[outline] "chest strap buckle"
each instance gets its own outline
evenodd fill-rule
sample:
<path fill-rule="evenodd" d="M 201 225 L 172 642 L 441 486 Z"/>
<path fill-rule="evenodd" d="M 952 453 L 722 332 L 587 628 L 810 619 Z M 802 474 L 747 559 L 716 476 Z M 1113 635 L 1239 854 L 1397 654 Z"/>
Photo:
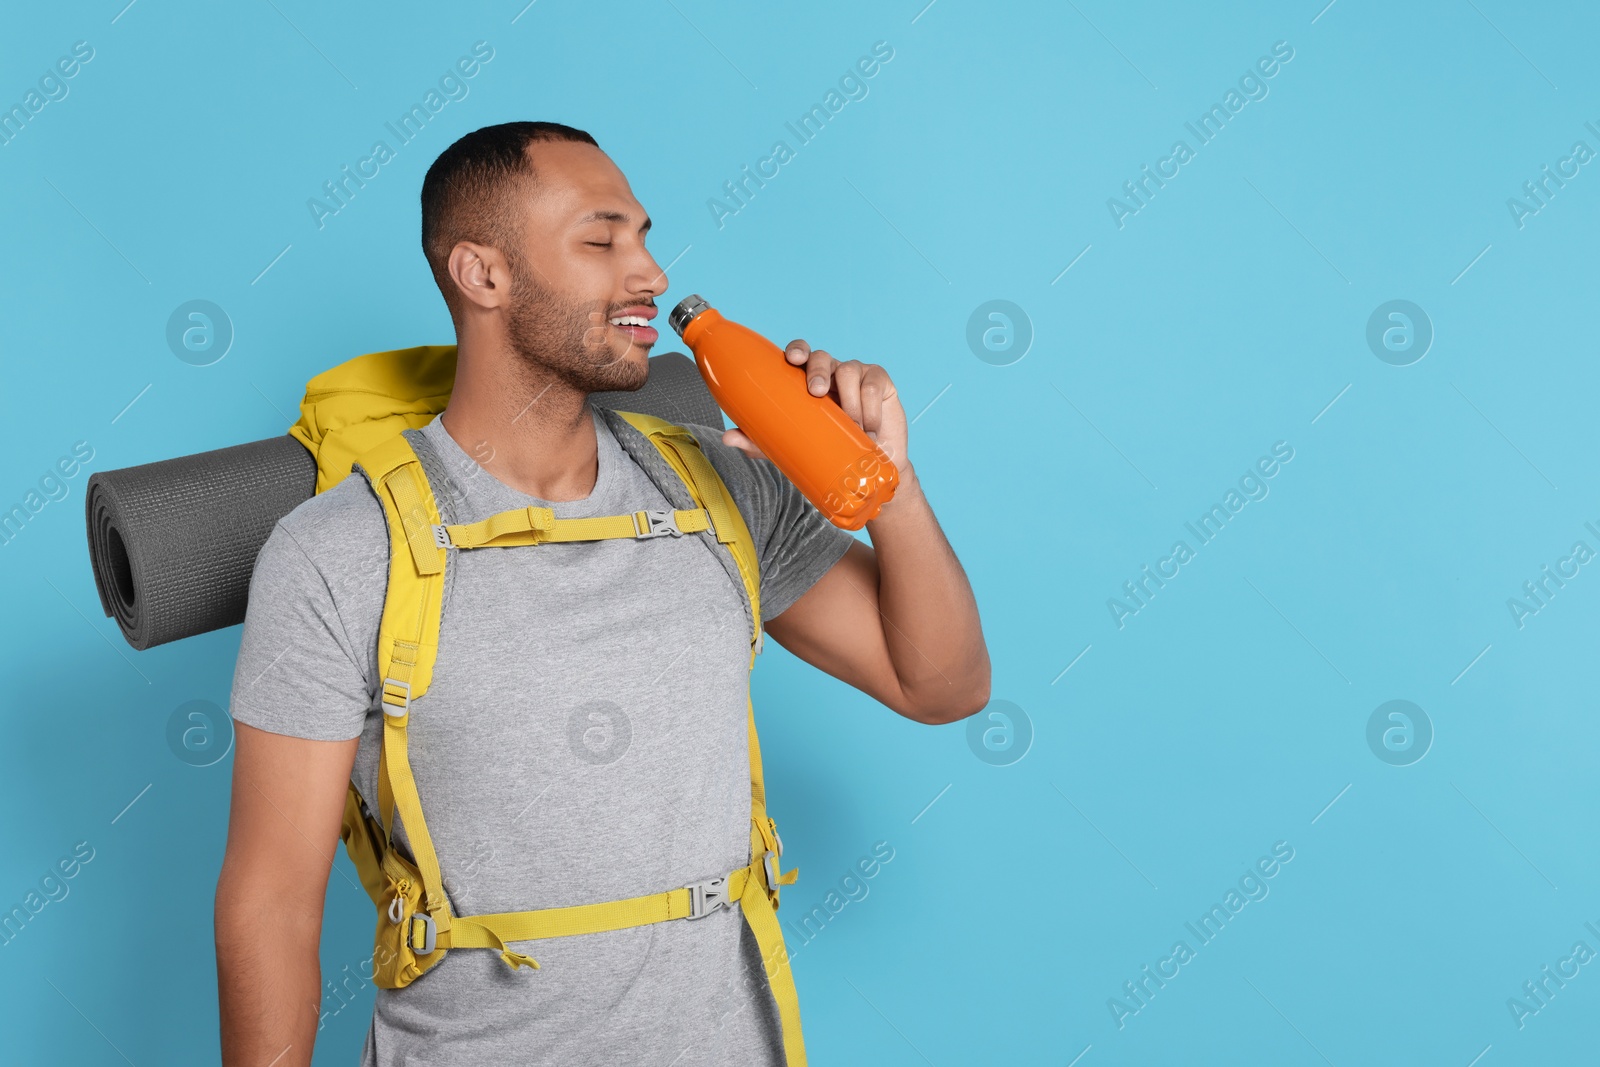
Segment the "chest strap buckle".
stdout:
<path fill-rule="evenodd" d="M 690 893 L 690 912 L 687 918 L 694 919 L 701 918 L 715 910 L 731 906 L 727 885 L 727 876 L 725 875 L 687 886 Z"/>
<path fill-rule="evenodd" d="M 647 510 L 633 513 L 637 532 L 634 538 L 641 539 L 670 535 L 676 537 L 682 536 L 683 532 L 678 526 L 676 514 L 669 510 Z"/>

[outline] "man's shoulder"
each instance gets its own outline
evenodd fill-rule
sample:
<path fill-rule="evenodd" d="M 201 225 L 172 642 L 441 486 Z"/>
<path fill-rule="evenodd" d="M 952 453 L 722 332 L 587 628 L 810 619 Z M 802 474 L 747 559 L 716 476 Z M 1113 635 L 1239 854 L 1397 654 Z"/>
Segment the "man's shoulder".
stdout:
<path fill-rule="evenodd" d="M 723 443 L 724 428 L 683 420 L 669 420 L 674 425 L 690 433 L 723 481 L 736 496 L 736 505 L 743 509 L 755 502 L 756 486 L 762 474 L 755 460 L 738 449 Z M 619 417 L 625 409 L 607 409 Z"/>
<path fill-rule="evenodd" d="M 725 443 L 722 439 L 724 429 L 691 422 L 679 422 L 679 426 L 688 431 L 695 437 L 705 455 L 710 459 L 720 475 L 732 489 L 734 481 L 746 482 L 758 475 L 757 461 L 739 449 Z"/>
<path fill-rule="evenodd" d="M 722 441 L 723 429 L 695 423 L 683 422 L 678 424 L 693 435 L 716 471 L 735 498 L 735 504 L 745 515 L 747 521 L 761 521 L 772 505 L 768 498 L 772 492 L 774 480 L 763 468 L 763 464 L 770 464 L 770 460 L 759 460 Z"/>
<path fill-rule="evenodd" d="M 364 570 L 386 563 L 389 541 L 386 519 L 381 505 L 363 475 L 353 472 L 332 487 L 303 501 L 279 520 L 278 525 L 328 580 L 356 570 Z"/>
<path fill-rule="evenodd" d="M 723 441 L 724 428 L 680 419 L 671 422 L 692 435 L 733 498 L 733 505 L 740 513 L 756 540 L 758 549 L 764 549 L 772 526 L 771 518 L 779 507 L 781 473 L 773 467 L 770 460 L 756 459 Z"/>
<path fill-rule="evenodd" d="M 269 732 L 322 741 L 346 741 L 359 736 L 369 708 L 379 626 L 387 590 L 388 536 L 381 505 L 358 473 L 304 501 L 278 520 L 256 558 L 234 677 L 229 712 L 240 721 Z"/>

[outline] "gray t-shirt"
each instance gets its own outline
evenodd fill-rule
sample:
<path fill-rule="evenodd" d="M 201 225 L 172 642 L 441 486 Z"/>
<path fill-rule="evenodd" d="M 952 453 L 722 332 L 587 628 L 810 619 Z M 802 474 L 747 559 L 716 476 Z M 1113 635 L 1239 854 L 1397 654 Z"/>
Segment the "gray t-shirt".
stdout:
<path fill-rule="evenodd" d="M 414 776 L 453 912 L 468 915 L 593 903 L 668 890 L 733 870 L 751 861 L 747 699 L 750 623 L 746 603 L 708 534 L 450 551 L 437 662 L 431 686 L 411 715 L 409 745 Z M 379 990 L 362 1064 L 713 1065 L 752 1067 L 783 1062 L 778 1016 L 754 937 L 737 904 L 697 919 L 510 944 L 542 965 L 512 972 L 491 949 L 456 949 L 406 989 Z M 361 738 L 352 778 L 374 812 L 381 727 L 375 642 L 387 583 L 388 545 L 384 512 L 363 475 L 355 473 L 278 521 L 256 562 L 229 708 L 235 719 L 270 732 L 320 740 Z M 716 428 L 689 426 L 730 489 L 758 547 L 764 620 L 784 612 L 843 555 L 853 535 L 830 524 L 774 465 L 724 445 Z M 436 419 L 420 431 L 419 449 L 446 521 L 465 523 L 531 504 L 552 507 L 559 518 L 608 515 L 672 506 L 635 462 L 597 409 L 598 480 L 589 498 L 567 502 L 540 501 L 505 486 L 469 456 Z"/>

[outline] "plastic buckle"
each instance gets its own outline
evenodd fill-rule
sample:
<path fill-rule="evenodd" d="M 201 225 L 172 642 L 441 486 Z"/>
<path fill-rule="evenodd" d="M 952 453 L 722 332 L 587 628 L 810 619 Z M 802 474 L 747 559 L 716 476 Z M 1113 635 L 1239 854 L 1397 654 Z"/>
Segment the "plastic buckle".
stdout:
<path fill-rule="evenodd" d="M 411 688 L 409 683 L 386 677 L 383 681 L 382 690 L 382 706 L 386 715 L 398 718 L 406 715 L 411 701 Z M 403 703 L 396 704 L 390 700 L 390 691 L 391 687 L 404 691 Z"/>
<path fill-rule="evenodd" d="M 452 547 L 452 542 L 445 524 L 433 524 L 431 528 L 433 533 L 434 540 L 437 546 L 443 548 L 447 548 Z"/>
<path fill-rule="evenodd" d="M 648 527 L 642 532 L 635 533 L 636 540 L 669 535 L 676 537 L 682 536 L 683 532 L 678 525 L 674 511 L 654 510 L 647 510 L 635 514 L 635 523 L 637 528 L 639 515 L 645 516 Z"/>
<path fill-rule="evenodd" d="M 777 853 L 772 850 L 767 850 L 764 855 L 764 862 L 768 888 L 776 893 L 779 886 L 777 865 L 776 861 Z"/>
<path fill-rule="evenodd" d="M 698 919 L 717 909 L 730 907 L 731 903 L 727 890 L 727 876 L 725 875 L 687 886 L 690 893 L 690 912 L 687 918 Z"/>
<path fill-rule="evenodd" d="M 425 955 L 434 951 L 436 944 L 436 924 L 431 915 L 425 912 L 417 911 L 410 917 L 404 937 L 405 944 L 415 952 Z M 415 923 L 423 923 L 424 931 L 423 942 L 420 946 L 415 943 Z"/>

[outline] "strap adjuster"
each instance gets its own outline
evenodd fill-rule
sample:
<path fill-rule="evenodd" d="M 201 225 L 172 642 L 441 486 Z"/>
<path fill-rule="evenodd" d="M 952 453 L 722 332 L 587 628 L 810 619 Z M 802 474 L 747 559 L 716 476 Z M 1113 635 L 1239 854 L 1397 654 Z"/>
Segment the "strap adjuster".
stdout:
<path fill-rule="evenodd" d="M 775 892 L 779 885 L 779 873 L 776 860 L 778 854 L 772 850 L 766 850 L 764 857 L 765 870 L 768 888 Z"/>
<path fill-rule="evenodd" d="M 385 714 L 395 717 L 402 717 L 407 714 L 411 700 L 411 688 L 409 683 L 387 677 L 383 681 L 381 703 Z M 398 700 L 390 699 L 394 695 L 391 690 L 398 690 Z"/>
<path fill-rule="evenodd" d="M 420 954 L 426 955 L 434 950 L 437 940 L 437 930 L 435 921 L 429 912 L 417 910 L 408 919 L 404 915 L 404 901 L 398 893 L 392 898 L 387 913 L 390 922 L 396 925 L 406 923 L 402 935 L 402 941 L 405 946 Z M 423 936 L 421 945 L 416 943 L 416 923 L 421 923 L 423 928 Z"/>
<path fill-rule="evenodd" d="M 433 524 L 431 528 L 433 533 L 433 537 L 436 545 L 442 548 L 448 548 L 452 546 L 452 541 L 445 524 Z"/>
<path fill-rule="evenodd" d="M 637 532 L 634 538 L 641 539 L 670 535 L 676 537 L 682 536 L 683 532 L 678 525 L 675 512 L 667 510 L 646 510 L 633 513 Z"/>
<path fill-rule="evenodd" d="M 690 894 L 690 912 L 687 918 L 694 919 L 702 918 L 712 911 L 732 906 L 727 889 L 727 876 L 723 875 L 687 886 Z"/>
<path fill-rule="evenodd" d="M 405 944 L 415 952 L 425 955 L 434 951 L 436 944 L 436 925 L 432 916 L 424 911 L 417 911 L 410 916 L 404 935 Z M 423 925 L 423 941 L 419 946 L 416 942 L 416 926 L 419 922 Z"/>

